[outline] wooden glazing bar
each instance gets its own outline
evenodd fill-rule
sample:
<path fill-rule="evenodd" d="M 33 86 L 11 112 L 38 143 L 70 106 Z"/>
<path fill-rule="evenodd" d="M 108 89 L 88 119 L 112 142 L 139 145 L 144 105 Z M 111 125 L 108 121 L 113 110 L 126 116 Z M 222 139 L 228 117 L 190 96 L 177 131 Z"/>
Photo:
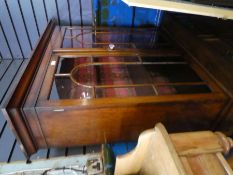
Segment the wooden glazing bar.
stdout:
<path fill-rule="evenodd" d="M 163 84 L 156 83 L 140 84 L 131 84 L 115 85 L 86 85 L 78 82 L 74 82 L 78 85 L 81 86 L 88 88 L 94 88 L 92 87 L 97 88 L 121 88 L 134 87 L 138 87 L 151 86 L 155 89 L 156 89 L 155 86 L 157 87 L 162 86 L 180 86 L 195 85 L 193 86 L 198 85 L 207 85 L 206 83 L 202 82 L 196 83 L 192 83 L 192 82 L 181 84 L 183 83 L 161 83 Z M 156 91 L 157 93 L 157 90 Z"/>
<path fill-rule="evenodd" d="M 86 63 L 80 64 L 75 67 L 76 68 L 80 68 L 90 66 L 97 66 L 112 65 L 166 65 L 187 64 L 186 62 L 181 62 L 179 61 L 175 62 L 171 62 L 167 61 L 169 62 L 100 62 Z"/>
<path fill-rule="evenodd" d="M 61 56 L 69 56 L 67 55 L 74 56 L 81 56 L 89 54 L 88 55 L 88 56 L 103 55 L 103 56 L 112 55 L 114 54 L 119 56 L 124 55 L 135 55 L 140 54 L 140 56 L 146 55 L 161 56 L 180 56 L 181 54 L 180 52 L 174 49 L 165 49 L 167 48 L 162 49 L 148 50 L 132 49 L 131 49 L 111 50 L 102 48 L 62 48 L 58 49 L 54 49 L 53 52 L 53 53 L 58 55 Z"/>

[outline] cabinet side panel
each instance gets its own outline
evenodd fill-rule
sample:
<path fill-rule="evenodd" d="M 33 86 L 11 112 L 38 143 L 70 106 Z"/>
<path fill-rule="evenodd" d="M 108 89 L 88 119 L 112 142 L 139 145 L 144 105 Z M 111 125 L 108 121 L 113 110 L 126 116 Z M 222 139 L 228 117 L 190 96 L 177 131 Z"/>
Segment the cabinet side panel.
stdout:
<path fill-rule="evenodd" d="M 25 110 L 24 108 L 24 113 L 26 117 L 27 122 L 29 126 L 28 127 L 30 128 L 35 142 L 37 146 L 41 148 L 43 147 L 47 147 L 46 141 L 45 139 L 39 123 L 35 109 L 36 108 L 26 108 Z"/>
<path fill-rule="evenodd" d="M 15 109 L 11 108 L 11 109 L 4 110 L 6 109 L 2 109 L 4 115 L 11 129 L 14 133 L 16 137 L 20 144 L 20 146 L 24 153 L 28 156 L 36 152 L 36 147 L 34 144 L 31 133 L 30 132 L 25 124 L 24 117 L 22 113 L 21 113 L 19 109 Z"/>

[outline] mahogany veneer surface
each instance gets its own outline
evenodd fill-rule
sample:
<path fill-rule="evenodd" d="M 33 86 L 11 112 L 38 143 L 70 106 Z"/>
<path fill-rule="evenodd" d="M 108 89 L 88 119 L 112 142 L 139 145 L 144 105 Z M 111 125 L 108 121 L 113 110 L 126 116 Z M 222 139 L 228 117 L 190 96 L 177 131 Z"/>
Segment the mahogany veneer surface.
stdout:
<path fill-rule="evenodd" d="M 196 62 L 192 54 L 186 52 L 167 36 L 163 29 L 147 28 L 134 29 L 118 28 L 65 27 L 54 26 L 54 22 L 50 22 L 32 56 L 31 60 L 14 93 L 4 110 L 5 115 L 27 154 L 31 154 L 39 148 L 52 147 L 62 147 L 129 140 L 136 140 L 141 131 L 151 127 L 157 122 L 163 122 L 169 131 L 182 131 L 209 129 L 217 119 L 227 100 L 227 97 L 211 77 Z"/>

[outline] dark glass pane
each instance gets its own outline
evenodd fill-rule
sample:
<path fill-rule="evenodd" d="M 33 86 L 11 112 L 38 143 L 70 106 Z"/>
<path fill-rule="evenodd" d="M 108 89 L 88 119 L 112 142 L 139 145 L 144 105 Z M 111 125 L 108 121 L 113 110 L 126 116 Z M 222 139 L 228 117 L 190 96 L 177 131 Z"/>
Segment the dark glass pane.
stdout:
<path fill-rule="evenodd" d="M 184 59 L 182 57 L 178 56 L 171 56 L 157 57 L 149 56 L 151 57 L 147 56 L 149 57 L 141 57 L 142 61 L 145 62 L 184 62 Z"/>
<path fill-rule="evenodd" d="M 182 86 L 160 86 L 156 89 L 158 89 L 158 94 L 161 95 L 178 94 L 189 94 L 206 93 L 210 93 L 211 91 L 208 86 L 204 85 L 184 85 Z"/>
<path fill-rule="evenodd" d="M 94 98 L 94 96 L 93 89 L 80 86 L 79 86 L 72 81 L 69 77 L 56 77 L 53 83 L 53 85 L 51 91 L 50 98 L 51 100 L 66 99 L 89 99 Z"/>
<path fill-rule="evenodd" d="M 135 87 L 117 88 L 97 88 L 96 91 L 96 98 L 111 97 L 124 97 L 141 96 L 152 96 L 156 95 L 154 89 L 153 91 L 153 87 L 149 86 L 143 86 L 141 87 Z"/>
<path fill-rule="evenodd" d="M 101 62 L 139 62 L 139 58 L 137 57 L 129 57 L 131 56 L 126 57 L 122 57 L 118 56 L 119 57 L 104 56 L 106 57 L 102 56 L 104 57 L 85 57 L 67 58 L 60 58 L 59 61 L 58 67 L 56 73 L 70 73 L 74 67 L 78 66 L 78 65 L 86 63 Z"/>
<path fill-rule="evenodd" d="M 172 83 L 182 83 L 203 82 L 194 71 L 179 57 L 148 57 L 126 56 L 104 56 L 102 57 L 89 57 L 67 58 L 60 58 L 51 93 L 50 99 L 84 99 L 108 97 L 119 97 L 144 96 L 157 95 L 157 90 L 159 95 L 172 94 L 205 93 L 212 92 L 206 85 L 176 85 Z M 140 62 L 142 58 L 145 62 Z M 163 60 L 166 60 L 165 65 Z"/>
<path fill-rule="evenodd" d="M 82 67 L 78 67 L 80 68 L 74 70 L 71 75 L 74 80 L 75 81 L 80 83 L 81 84 L 89 86 L 100 85 L 119 85 L 140 84 L 147 84 L 151 82 L 149 77 L 146 71 L 142 65 L 133 65 L 115 64 L 109 63 L 111 64 L 103 65 L 91 65 Z"/>
<path fill-rule="evenodd" d="M 59 62 L 57 70 L 56 74 L 57 73 L 70 73 L 74 67 L 78 66 L 78 65 L 86 63 L 90 63 L 92 62 L 92 58 L 90 57 L 80 57 L 76 58 L 61 58 L 60 57 Z"/>
<path fill-rule="evenodd" d="M 188 66 L 190 65 L 182 64 L 169 64 L 165 65 L 145 65 L 146 70 L 147 70 L 152 78 L 154 83 L 165 83 L 186 82 L 198 82 L 202 81 L 194 71 Z"/>
<path fill-rule="evenodd" d="M 100 57 L 93 57 L 94 62 L 137 62 L 141 61 L 139 59 L 139 57 L 127 56 L 128 57 L 119 56 L 115 57 L 117 56 L 110 57 L 112 56 L 105 56 Z"/>

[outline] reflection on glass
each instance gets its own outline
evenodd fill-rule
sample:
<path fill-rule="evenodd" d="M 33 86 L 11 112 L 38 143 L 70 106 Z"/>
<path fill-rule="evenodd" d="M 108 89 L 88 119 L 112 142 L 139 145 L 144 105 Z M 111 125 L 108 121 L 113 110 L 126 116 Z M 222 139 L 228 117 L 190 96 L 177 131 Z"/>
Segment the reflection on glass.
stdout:
<path fill-rule="evenodd" d="M 72 82 L 70 78 L 68 77 L 56 77 L 53 83 L 52 90 L 51 89 L 50 99 L 89 99 L 94 98 L 94 94 L 91 88 L 87 88 L 80 86 L 79 86 Z"/>
<path fill-rule="evenodd" d="M 163 44 L 165 45 L 169 43 L 162 37 L 160 33 L 155 30 L 148 29 L 146 32 L 141 30 L 134 29 L 134 30 L 127 29 L 117 30 L 119 31 L 105 29 L 97 30 L 99 29 L 95 30 L 90 28 L 84 28 L 82 29 L 66 29 L 65 34 L 63 41 L 62 47 L 65 48 L 107 48 L 109 47 L 109 43 L 114 43 L 116 49 L 123 48 L 132 48 L 149 49 L 156 48 L 158 43 L 159 44 Z"/>
<path fill-rule="evenodd" d="M 136 87 L 118 88 L 97 88 L 96 91 L 96 98 L 111 97 L 122 97 L 139 96 L 152 96 L 156 95 L 156 94 L 152 86 L 138 86 L 140 87 Z"/>
<path fill-rule="evenodd" d="M 118 56 L 106 56 L 104 57 L 88 57 L 66 58 L 60 58 L 57 70 L 54 76 L 54 80 L 50 96 L 50 99 L 86 99 L 112 97 L 148 96 L 174 94 L 210 93 L 211 91 L 207 85 L 200 78 L 190 66 L 180 57 L 154 57 L 124 56 L 126 57 Z"/>

